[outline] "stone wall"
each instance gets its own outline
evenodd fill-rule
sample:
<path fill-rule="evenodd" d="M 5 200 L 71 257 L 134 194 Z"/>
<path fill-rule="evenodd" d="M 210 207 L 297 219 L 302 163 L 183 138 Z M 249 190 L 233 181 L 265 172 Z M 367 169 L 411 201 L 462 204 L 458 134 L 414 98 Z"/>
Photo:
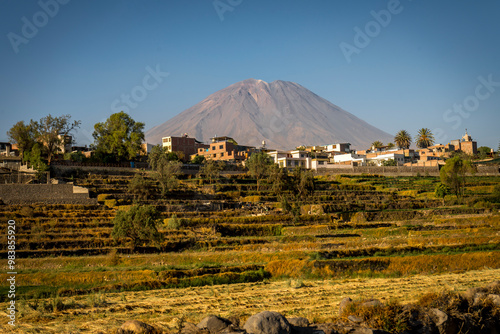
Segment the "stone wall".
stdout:
<path fill-rule="evenodd" d="M 422 176 L 439 176 L 439 166 L 363 166 L 354 166 L 349 168 L 333 169 L 318 169 L 315 175 L 322 175 L 351 174 L 355 175 L 368 174 L 373 174 L 389 176 L 415 176 L 419 174 Z M 499 166 L 477 166 L 476 176 L 500 176 L 500 171 Z"/>
<path fill-rule="evenodd" d="M 97 204 L 97 200 L 94 198 L 89 198 L 88 190 L 78 187 L 74 192 L 74 186 L 70 184 L 0 184 L 0 199 L 6 204 L 32 204 L 36 203 L 47 204 L 84 204 L 86 205 Z"/>

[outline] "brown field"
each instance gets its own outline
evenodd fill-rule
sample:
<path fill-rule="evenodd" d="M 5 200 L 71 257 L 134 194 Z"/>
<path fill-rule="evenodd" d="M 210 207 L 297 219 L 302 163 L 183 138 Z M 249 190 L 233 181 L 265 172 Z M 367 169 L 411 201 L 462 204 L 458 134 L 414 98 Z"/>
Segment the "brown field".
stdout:
<path fill-rule="evenodd" d="M 435 197 L 433 190 L 439 179 L 431 177 L 381 177 L 376 175 L 356 176 L 317 177 L 315 192 L 297 202 L 301 214 L 283 213 L 278 196 L 263 185 L 258 191 L 254 180 L 242 176 L 222 178 L 216 186 L 207 186 L 199 179 L 182 179 L 181 187 L 165 198 L 156 196 L 138 203 L 156 206 L 164 224 L 158 227 L 164 239 L 157 247 L 146 243 L 133 249 L 129 239 L 114 239 L 111 235 L 116 210 L 127 210 L 135 201 L 126 188 L 132 176 L 88 175 L 73 179 L 77 185 L 88 187 L 101 204 L 92 206 L 68 205 L 0 206 L 0 219 L 16 219 L 17 288 L 16 295 L 18 327 L 13 331 L 6 316 L 0 318 L 0 333 L 111 333 L 126 320 L 135 319 L 149 323 L 169 333 L 176 333 L 184 321 L 196 323 L 209 314 L 238 317 L 242 322 L 251 315 L 264 310 L 274 310 L 289 316 L 303 316 L 314 322 L 327 322 L 336 319 L 340 300 L 347 296 L 356 299 L 376 298 L 385 301 L 413 302 L 426 293 L 447 290 L 461 292 L 471 287 L 483 286 L 500 279 L 500 202 L 493 196 L 500 182 L 500 177 L 474 177 L 469 180 L 463 200 L 450 195 L 443 200 Z M 0 275 L 0 307 L 5 314 L 8 288 L 6 269 Z M 6 238 L 2 235 L 0 252 L 6 258 Z M 177 226 L 168 226 L 174 214 L 177 220 Z"/>
<path fill-rule="evenodd" d="M 324 280 L 300 280 L 294 279 L 269 282 L 263 282 L 209 286 L 134 292 L 110 293 L 101 295 L 102 303 L 96 307 L 91 305 L 90 296 L 81 296 L 61 298 L 62 304 L 73 305 L 70 309 L 56 312 L 32 312 L 20 321 L 16 331 L 12 330 L 5 317 L 1 319 L 0 328 L 4 333 L 87 333 L 110 332 L 119 327 L 125 320 L 136 319 L 152 324 L 168 333 L 176 333 L 181 320 L 196 323 L 209 314 L 219 315 L 224 317 L 235 316 L 243 322 L 251 315 L 264 310 L 278 311 L 286 316 L 303 316 L 315 322 L 330 322 L 338 316 L 338 304 L 342 298 L 348 296 L 355 300 L 362 299 L 376 298 L 382 301 L 397 300 L 405 303 L 414 301 L 426 293 L 447 290 L 462 292 L 471 287 L 483 286 L 500 278 L 500 269 L 484 269 L 457 273 L 450 273 L 434 275 L 417 275 L 400 278 L 380 278 Z M 5 310 L 6 304 L 1 303 L 0 307 Z M 47 299 L 45 303 L 50 304 L 53 300 Z"/>

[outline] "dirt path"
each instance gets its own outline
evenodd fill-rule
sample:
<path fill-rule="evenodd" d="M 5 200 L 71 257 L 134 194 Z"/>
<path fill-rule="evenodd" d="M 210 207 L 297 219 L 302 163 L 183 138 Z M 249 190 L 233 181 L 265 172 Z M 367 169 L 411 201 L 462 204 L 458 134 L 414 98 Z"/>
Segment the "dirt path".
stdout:
<path fill-rule="evenodd" d="M 28 318 L 17 319 L 18 326 L 15 331 L 7 323 L 7 318 L 4 312 L 0 324 L 0 331 L 6 333 L 90 333 L 107 332 L 117 328 L 126 320 L 135 319 L 150 323 L 167 332 L 176 332 L 181 316 L 187 321 L 196 323 L 209 313 L 225 317 L 236 314 L 243 321 L 251 315 L 264 310 L 271 310 L 280 312 L 287 316 L 303 316 L 312 321 L 322 322 L 329 321 L 337 315 L 339 301 L 347 295 L 353 299 L 368 298 L 377 298 L 385 302 L 393 298 L 405 303 L 413 301 L 426 293 L 445 289 L 462 292 L 470 287 L 483 286 L 500 279 L 500 269 L 492 270 L 485 270 L 427 276 L 420 275 L 402 278 L 326 280 L 322 281 L 283 281 L 267 283 L 254 283 L 198 287 L 182 289 L 172 289 L 106 294 L 104 305 L 96 308 L 89 307 L 89 296 L 76 297 L 63 299 L 66 304 L 73 299 L 75 307 L 62 312 L 39 314 L 35 312 Z M 6 303 L 1 303 L 0 308 L 3 312 L 6 308 Z"/>

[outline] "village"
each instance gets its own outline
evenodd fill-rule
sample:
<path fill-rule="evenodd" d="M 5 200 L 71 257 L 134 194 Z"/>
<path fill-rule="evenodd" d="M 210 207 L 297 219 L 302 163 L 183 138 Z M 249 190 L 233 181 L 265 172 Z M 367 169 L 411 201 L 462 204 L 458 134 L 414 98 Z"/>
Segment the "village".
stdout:
<path fill-rule="evenodd" d="M 163 136 L 161 146 L 166 154 L 174 153 L 180 161 L 186 164 L 198 164 L 206 160 L 223 161 L 229 164 L 244 165 L 246 160 L 254 153 L 263 152 L 268 154 L 280 168 L 285 168 L 290 171 L 297 167 L 309 170 L 326 172 L 330 170 L 343 169 L 359 166 L 400 166 L 423 167 L 438 167 L 445 164 L 445 160 L 457 153 L 461 153 L 473 158 L 480 158 L 479 153 L 485 158 L 493 158 L 495 153 L 492 148 L 488 153 L 482 148 L 478 149 L 477 143 L 466 131 L 462 138 L 453 140 L 446 144 L 434 144 L 423 148 L 415 149 L 389 143 L 385 145 L 376 140 L 368 150 L 353 150 L 350 143 L 336 143 L 324 145 L 300 146 L 290 150 L 277 150 L 267 146 L 265 141 L 262 141 L 262 147 L 257 147 L 239 144 L 235 139 L 227 136 L 220 136 L 211 138 L 209 143 L 204 143 L 186 134 L 178 136 Z M 86 146 L 72 146 L 72 136 L 66 135 L 61 137 L 55 157 L 55 163 L 67 160 L 76 155 L 89 159 L 93 157 L 94 151 Z M 0 142 L 0 167 L 13 167 L 22 171 L 27 171 L 31 169 L 23 163 L 16 143 Z M 143 142 L 138 156 L 144 156 L 151 152 L 154 145 Z M 131 168 L 136 165 L 131 163 Z"/>

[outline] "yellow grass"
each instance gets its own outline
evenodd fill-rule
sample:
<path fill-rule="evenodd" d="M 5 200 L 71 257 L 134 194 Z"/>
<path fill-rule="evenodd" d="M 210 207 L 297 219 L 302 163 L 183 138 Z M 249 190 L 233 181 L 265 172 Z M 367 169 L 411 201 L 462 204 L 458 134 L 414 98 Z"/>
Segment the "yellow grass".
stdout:
<path fill-rule="evenodd" d="M 24 318 L 18 319 L 18 326 L 15 331 L 8 325 L 6 316 L 0 317 L 0 333 L 85 333 L 112 332 L 127 320 L 136 319 L 153 325 L 169 333 L 176 333 L 180 318 L 185 317 L 185 321 L 197 323 L 208 314 L 214 314 L 226 317 L 233 315 L 238 316 L 243 324 L 249 316 L 265 310 L 273 310 L 288 316 L 302 316 L 317 322 L 331 321 L 338 316 L 338 306 L 341 299 L 348 296 L 355 300 L 360 299 L 376 298 L 384 302 L 395 299 L 404 303 L 417 301 L 422 295 L 431 292 L 439 292 L 445 289 L 462 292 L 471 287 L 484 286 L 500 278 L 500 269 L 484 269 L 484 270 L 426 276 L 414 276 L 396 279 L 357 279 L 304 281 L 300 288 L 296 288 L 288 281 L 254 283 L 146 291 L 117 293 L 111 293 L 104 296 L 106 303 L 99 307 L 90 307 L 87 295 L 61 299 L 67 305 L 71 299 L 75 307 L 53 313 L 28 315 Z M 1 303 L 0 310 L 5 310 L 7 303 Z"/>

